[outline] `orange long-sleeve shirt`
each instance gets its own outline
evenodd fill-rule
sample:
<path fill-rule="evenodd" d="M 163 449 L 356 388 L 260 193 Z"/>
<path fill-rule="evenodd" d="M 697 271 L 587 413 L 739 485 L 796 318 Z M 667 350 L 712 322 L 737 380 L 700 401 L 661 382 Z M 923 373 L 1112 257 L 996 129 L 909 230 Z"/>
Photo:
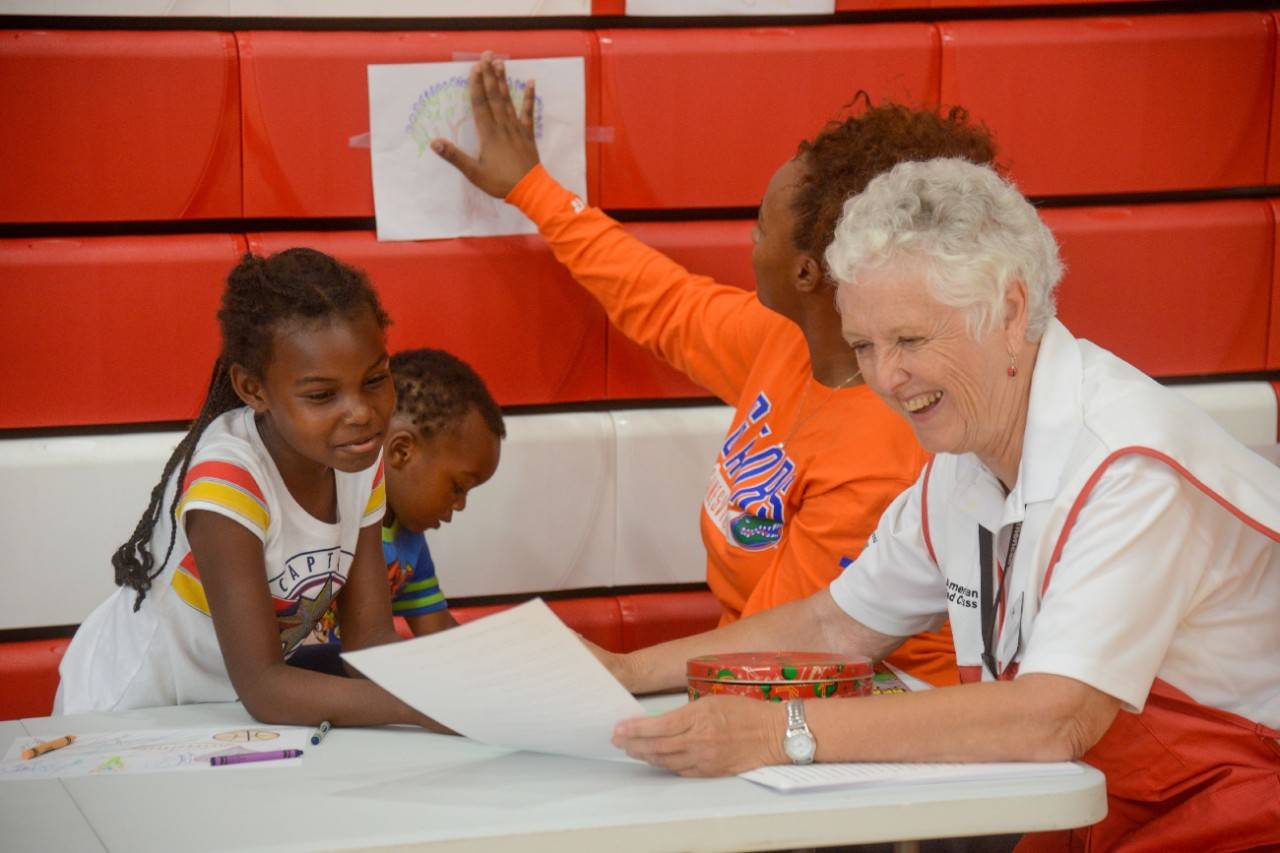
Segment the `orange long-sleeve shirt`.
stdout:
<path fill-rule="evenodd" d="M 506 197 L 536 223 L 558 259 L 603 306 L 612 322 L 623 332 L 737 409 L 711 475 L 701 513 L 701 533 L 707 556 L 707 583 L 726 609 L 721 624 L 814 593 L 827 586 L 860 551 L 888 503 L 915 480 L 926 459 L 906 423 L 887 408 L 866 386 L 831 389 L 813 380 L 807 343 L 797 325 L 764 307 L 754 294 L 696 275 L 631 237 L 617 222 L 578 199 L 538 165 Z M 912 638 L 887 660 L 936 685 L 958 682 L 949 631 Z"/>

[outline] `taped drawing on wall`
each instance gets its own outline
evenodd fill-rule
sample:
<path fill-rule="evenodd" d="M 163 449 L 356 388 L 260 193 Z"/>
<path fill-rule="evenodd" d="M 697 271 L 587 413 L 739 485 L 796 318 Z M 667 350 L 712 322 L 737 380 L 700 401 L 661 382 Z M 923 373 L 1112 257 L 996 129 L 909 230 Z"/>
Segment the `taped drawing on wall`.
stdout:
<path fill-rule="evenodd" d="M 379 240 L 405 240 L 534 233 L 535 227 L 519 211 L 479 191 L 429 148 L 433 138 L 446 138 L 471 155 L 478 153 L 478 139 L 468 91 L 469 62 L 369 65 L 370 137 L 377 233 Z M 586 197 L 584 69 L 581 57 L 507 61 L 505 65 L 513 100 L 519 110 L 534 80 L 534 130 L 542 162 L 551 174 L 581 197 Z"/>

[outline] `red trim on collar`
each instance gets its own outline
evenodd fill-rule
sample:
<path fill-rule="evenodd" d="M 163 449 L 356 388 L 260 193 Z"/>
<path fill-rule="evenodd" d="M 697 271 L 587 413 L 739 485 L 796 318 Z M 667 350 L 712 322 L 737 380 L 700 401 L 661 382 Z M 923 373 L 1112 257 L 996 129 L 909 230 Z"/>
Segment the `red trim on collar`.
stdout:
<path fill-rule="evenodd" d="M 924 542 L 928 553 L 935 566 L 939 565 L 933 546 L 929 530 L 928 495 L 929 480 L 935 459 L 931 456 L 925 467 L 922 486 L 921 507 L 922 530 Z"/>
<path fill-rule="evenodd" d="M 1280 532 L 1265 526 L 1253 519 L 1195 477 L 1184 467 L 1166 454 L 1148 447 L 1132 446 L 1117 450 L 1104 459 L 1090 477 L 1075 500 L 1068 514 L 1050 559 L 1042 585 L 1040 594 L 1042 598 L 1046 593 L 1054 570 L 1077 518 L 1092 490 L 1108 467 L 1119 458 L 1134 454 L 1148 456 L 1167 465 L 1206 495 L 1251 528 L 1280 543 Z"/>

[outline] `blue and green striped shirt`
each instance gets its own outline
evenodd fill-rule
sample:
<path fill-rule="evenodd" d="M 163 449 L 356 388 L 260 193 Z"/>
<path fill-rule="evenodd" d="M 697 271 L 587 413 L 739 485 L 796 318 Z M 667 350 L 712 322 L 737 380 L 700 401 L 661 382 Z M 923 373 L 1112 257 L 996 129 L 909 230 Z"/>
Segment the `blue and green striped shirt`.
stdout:
<path fill-rule="evenodd" d="M 393 614 L 399 616 L 416 616 L 444 610 L 448 605 L 435 573 L 435 568 L 424 534 L 405 530 L 397 520 L 391 528 L 382 527 L 383 550 L 391 589 Z"/>

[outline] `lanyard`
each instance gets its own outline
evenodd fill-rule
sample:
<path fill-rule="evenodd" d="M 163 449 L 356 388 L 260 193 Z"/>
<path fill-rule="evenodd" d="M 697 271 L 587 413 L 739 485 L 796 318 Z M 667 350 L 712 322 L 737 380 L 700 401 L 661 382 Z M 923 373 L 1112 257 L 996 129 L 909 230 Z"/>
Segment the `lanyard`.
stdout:
<path fill-rule="evenodd" d="M 995 643 L 996 599 L 992 586 L 998 569 L 993 559 L 994 538 L 991 532 L 979 524 L 978 530 L 980 557 L 980 614 L 983 646 L 982 661 L 993 677 L 999 679 L 999 674 L 993 650 Z M 1000 573 L 999 598 L 1003 600 L 1005 593 L 1005 578 L 1015 556 L 1021 529 L 1021 521 L 1013 525 L 1003 569 Z"/>

